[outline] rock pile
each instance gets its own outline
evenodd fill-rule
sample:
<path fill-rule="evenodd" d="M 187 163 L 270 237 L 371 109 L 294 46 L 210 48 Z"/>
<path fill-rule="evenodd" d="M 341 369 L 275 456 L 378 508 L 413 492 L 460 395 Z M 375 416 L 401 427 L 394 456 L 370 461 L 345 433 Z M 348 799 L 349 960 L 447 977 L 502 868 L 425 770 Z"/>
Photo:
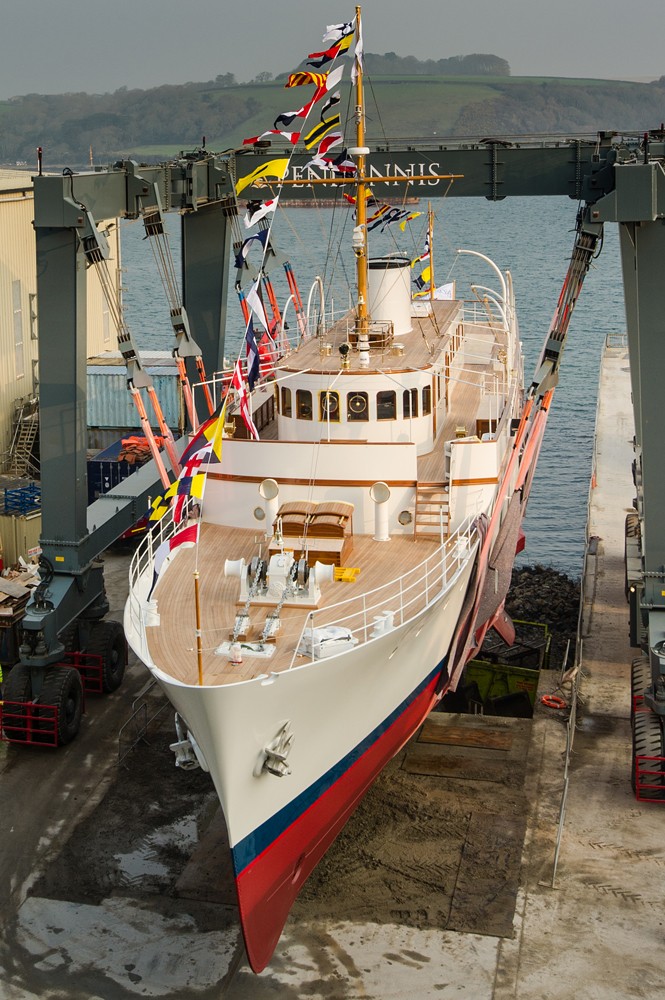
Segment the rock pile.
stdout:
<path fill-rule="evenodd" d="M 570 639 L 569 665 L 573 663 L 580 601 L 580 583 L 553 568 L 535 565 L 513 569 L 511 587 L 506 600 L 506 610 L 513 620 L 536 622 L 547 625 L 552 635 L 550 666 L 558 669 L 564 656 L 566 644 Z"/>

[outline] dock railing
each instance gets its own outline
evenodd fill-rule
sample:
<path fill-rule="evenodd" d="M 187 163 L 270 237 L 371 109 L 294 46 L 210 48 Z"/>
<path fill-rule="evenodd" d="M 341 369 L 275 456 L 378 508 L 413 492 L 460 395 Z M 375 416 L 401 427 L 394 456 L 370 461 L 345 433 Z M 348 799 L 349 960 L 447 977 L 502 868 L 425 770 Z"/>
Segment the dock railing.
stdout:
<path fill-rule="evenodd" d="M 563 757 L 564 763 L 563 783 L 557 821 L 557 831 L 552 870 L 551 886 L 554 888 L 565 823 L 565 815 L 569 783 L 570 767 L 574 748 L 580 685 L 583 674 L 582 667 L 584 656 L 584 641 L 589 625 L 598 567 L 598 550 L 597 539 L 589 534 L 589 529 L 597 464 L 597 439 L 594 435 L 591 469 L 587 502 L 587 511 L 585 535 L 585 548 L 583 560 L 575 654 L 573 667 L 561 675 L 559 684 L 569 701 L 569 712 L 566 728 L 566 744 Z M 607 333 L 605 343 L 605 349 L 627 349 L 627 334 Z M 600 406 L 600 390 L 597 397 L 594 427 L 598 427 Z"/>

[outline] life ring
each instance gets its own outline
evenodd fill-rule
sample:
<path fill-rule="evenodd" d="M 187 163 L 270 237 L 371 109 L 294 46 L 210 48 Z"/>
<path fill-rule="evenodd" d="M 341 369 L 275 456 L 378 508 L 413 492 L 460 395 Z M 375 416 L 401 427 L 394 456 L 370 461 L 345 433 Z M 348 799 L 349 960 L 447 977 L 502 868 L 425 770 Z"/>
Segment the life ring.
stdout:
<path fill-rule="evenodd" d="M 553 694 L 544 694 L 541 698 L 541 703 L 547 707 L 562 710 L 568 707 L 567 702 L 562 698 Z"/>

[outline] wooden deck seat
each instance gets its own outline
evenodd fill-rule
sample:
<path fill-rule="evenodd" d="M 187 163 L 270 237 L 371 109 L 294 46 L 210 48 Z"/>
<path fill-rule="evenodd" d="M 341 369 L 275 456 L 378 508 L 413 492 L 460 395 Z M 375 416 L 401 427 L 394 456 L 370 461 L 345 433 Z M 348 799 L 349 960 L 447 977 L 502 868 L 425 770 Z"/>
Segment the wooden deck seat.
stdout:
<path fill-rule="evenodd" d="M 304 501 L 289 501 L 282 504 L 278 511 L 278 518 L 281 518 L 282 528 L 282 534 L 287 537 L 299 537 L 303 535 L 310 518 L 316 507 L 315 503 Z M 273 531 L 276 527 L 276 521 L 273 525 Z"/>
<path fill-rule="evenodd" d="M 288 501 L 281 505 L 277 515 L 281 520 L 283 537 L 301 537 L 306 533 L 309 537 L 330 538 L 342 538 L 352 535 L 352 517 L 354 504 L 341 501 L 326 501 L 319 503 L 304 501 Z M 272 526 L 275 531 L 277 521 Z"/>
<path fill-rule="evenodd" d="M 316 505 L 316 509 L 312 514 L 309 521 L 308 532 L 311 536 L 326 538 L 341 538 L 353 535 L 352 518 L 354 507 L 352 503 L 340 501 L 325 501 Z"/>

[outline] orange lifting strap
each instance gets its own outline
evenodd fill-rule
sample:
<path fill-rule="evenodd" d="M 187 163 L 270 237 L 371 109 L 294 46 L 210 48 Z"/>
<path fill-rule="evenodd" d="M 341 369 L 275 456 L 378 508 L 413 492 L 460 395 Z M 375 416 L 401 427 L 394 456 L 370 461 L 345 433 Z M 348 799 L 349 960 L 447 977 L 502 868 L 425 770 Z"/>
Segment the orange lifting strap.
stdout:
<path fill-rule="evenodd" d="M 214 411 L 214 406 L 212 396 L 209 389 L 203 359 L 200 355 L 195 358 L 200 385 L 203 389 L 209 414 L 212 415 Z"/>
<path fill-rule="evenodd" d="M 198 423 L 193 403 L 191 387 L 188 378 L 184 359 L 177 355 L 175 357 L 178 370 L 180 382 L 191 427 L 194 432 L 198 429 Z"/>
<path fill-rule="evenodd" d="M 147 391 L 164 441 L 164 445 L 169 456 L 174 474 L 177 477 L 180 473 L 180 463 L 176 452 L 174 439 L 170 428 L 166 422 L 153 384 L 147 387 Z"/>
<path fill-rule="evenodd" d="M 284 267 L 289 287 L 293 300 L 301 336 L 304 339 L 307 335 L 307 325 L 302 300 L 295 276 L 294 272 L 288 263 L 285 263 Z"/>
<path fill-rule="evenodd" d="M 136 387 L 130 386 L 130 392 L 138 413 L 144 435 L 149 444 L 150 450 L 161 479 L 164 489 L 168 489 L 171 483 L 165 467 L 156 441 L 150 425 L 140 392 Z"/>

